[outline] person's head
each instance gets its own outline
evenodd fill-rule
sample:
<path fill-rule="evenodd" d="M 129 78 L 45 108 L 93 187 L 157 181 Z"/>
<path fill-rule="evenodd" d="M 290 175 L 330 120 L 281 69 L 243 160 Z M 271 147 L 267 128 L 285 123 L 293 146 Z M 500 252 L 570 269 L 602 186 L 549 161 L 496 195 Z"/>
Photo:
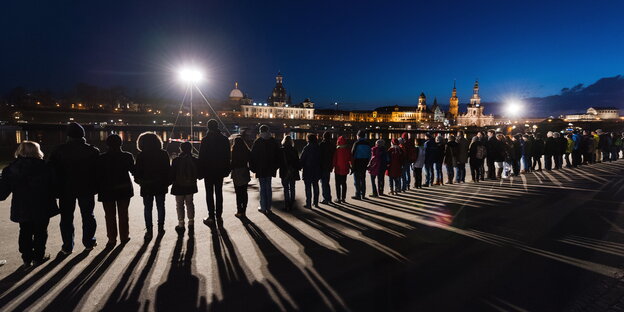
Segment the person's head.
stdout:
<path fill-rule="evenodd" d="M 292 147 L 293 146 L 293 142 L 291 136 L 287 135 L 285 135 L 281 143 L 282 146 L 288 146 Z"/>
<path fill-rule="evenodd" d="M 572 139 L 573 134 L 572 136 L 572 134 L 568 134 L 567 133 L 566 138 L 571 139 Z"/>
<path fill-rule="evenodd" d="M 380 147 L 385 147 L 385 141 L 381 139 L 378 139 L 375 143 L 376 146 L 382 148 Z"/>
<path fill-rule="evenodd" d="M 316 144 L 318 142 L 317 135 L 315 134 L 308 134 L 307 137 L 307 142 L 310 144 Z"/>
<path fill-rule="evenodd" d="M 496 133 L 496 139 L 500 141 L 504 141 L 505 137 L 502 133 L 498 133 L 497 135 Z"/>
<path fill-rule="evenodd" d="M 179 148 L 182 153 L 190 154 L 192 150 L 192 143 L 188 142 L 184 142 L 180 144 Z"/>
<path fill-rule="evenodd" d="M 359 130 L 357 133 L 357 137 L 360 138 L 365 138 L 366 136 L 366 131 L 364 130 Z"/>
<path fill-rule="evenodd" d="M 487 136 L 490 137 L 494 137 L 496 133 L 495 132 L 495 131 L 491 129 L 487 131 Z"/>
<path fill-rule="evenodd" d="M 451 134 L 452 135 L 449 135 L 448 140 L 449 142 L 453 142 L 457 139 L 456 138 L 455 136 Z"/>
<path fill-rule="evenodd" d="M 391 140 L 391 144 L 394 146 L 398 146 L 400 143 L 398 138 L 394 138 Z"/>
<path fill-rule="evenodd" d="M 423 139 L 417 139 L 416 142 L 418 146 L 423 146 L 425 142 L 424 141 Z"/>
<path fill-rule="evenodd" d="M 67 125 L 67 136 L 70 138 L 76 139 L 83 138 L 85 135 L 85 131 L 83 127 L 79 124 L 75 122 L 73 122 Z"/>
<path fill-rule="evenodd" d="M 602 129 L 597 129 L 596 132 L 596 134 L 600 135 L 604 134 L 603 133 Z"/>
<path fill-rule="evenodd" d="M 266 125 L 261 125 L 259 128 L 259 132 L 262 133 L 268 133 L 269 131 L 269 127 Z"/>
<path fill-rule="evenodd" d="M 473 136 L 471 140 L 472 143 L 480 141 L 480 140 L 479 136 Z"/>
<path fill-rule="evenodd" d="M 106 145 L 107 145 L 109 149 L 120 149 L 122 145 L 122 140 L 120 136 L 116 134 L 112 134 L 108 136 L 106 140 Z"/>
<path fill-rule="evenodd" d="M 153 151 L 162 149 L 163 142 L 160 137 L 156 134 L 152 132 L 144 132 L 137 138 L 137 149 L 142 152 L 147 151 Z"/>
<path fill-rule="evenodd" d="M 238 135 L 234 137 L 234 140 L 232 146 L 232 152 L 233 152 L 242 148 L 242 149 L 246 149 L 249 150 L 247 144 L 246 144 L 244 139 L 243 136 L 239 135 Z"/>
<path fill-rule="evenodd" d="M 484 136 L 483 132 L 479 131 L 479 133 L 478 131 L 476 137 L 480 138 L 479 139 L 483 137 Z"/>
<path fill-rule="evenodd" d="M 552 131 L 548 131 L 547 134 L 547 138 L 549 138 L 553 137 L 553 132 Z"/>
<path fill-rule="evenodd" d="M 462 130 L 458 131 L 457 132 L 457 138 L 464 138 L 465 136 L 465 135 L 464 131 L 460 131 Z"/>
<path fill-rule="evenodd" d="M 591 135 L 596 135 L 597 134 L 596 131 L 591 131 Z"/>
<path fill-rule="evenodd" d="M 583 132 L 583 135 L 587 135 L 590 133 L 586 130 L 583 130 L 582 134 Z"/>
<path fill-rule="evenodd" d="M 555 138 L 559 138 L 560 137 L 560 133 L 558 132 L 553 132 L 553 137 Z"/>
<path fill-rule="evenodd" d="M 14 154 L 15 158 L 21 157 L 28 158 L 32 158 L 43 159 L 44 155 L 40 148 L 40 146 L 37 142 L 29 141 L 22 141 L 16 150 Z"/>
<path fill-rule="evenodd" d="M 434 137 L 433 136 L 431 133 L 427 133 L 426 135 L 426 139 L 429 140 L 433 140 Z"/>
<path fill-rule="evenodd" d="M 328 131 L 325 131 L 323 134 L 323 140 L 326 141 L 330 141 L 332 138 L 332 133 Z"/>
<path fill-rule="evenodd" d="M 524 134 L 523 137 L 524 140 L 529 140 L 529 135 L 528 134 Z"/>
<path fill-rule="evenodd" d="M 409 134 L 407 132 L 403 132 L 401 136 L 401 137 L 406 143 L 409 139 Z"/>
<path fill-rule="evenodd" d="M 435 137 L 435 142 L 438 143 L 442 143 L 443 141 L 443 137 L 440 135 L 439 135 Z"/>
<path fill-rule="evenodd" d="M 217 131 L 219 130 L 218 123 L 215 119 L 210 119 L 207 124 L 207 127 L 209 131 Z"/>

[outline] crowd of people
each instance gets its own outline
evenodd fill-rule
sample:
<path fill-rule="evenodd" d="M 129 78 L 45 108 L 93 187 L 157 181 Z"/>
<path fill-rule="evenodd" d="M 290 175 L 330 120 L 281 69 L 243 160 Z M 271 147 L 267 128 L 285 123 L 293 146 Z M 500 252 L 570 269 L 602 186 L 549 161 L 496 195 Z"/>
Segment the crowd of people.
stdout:
<path fill-rule="evenodd" d="M 166 194 L 170 192 L 175 197 L 178 225 L 174 228 L 179 234 L 194 226 L 195 213 L 194 194 L 198 192 L 198 181 L 204 179 L 208 216 L 202 223 L 212 226 L 222 223 L 224 178 L 231 177 L 236 197 L 236 217 L 245 219 L 248 202 L 248 188 L 253 173 L 259 184 L 259 211 L 270 215 L 272 208 L 272 179 L 279 173 L 284 194 L 284 211 L 295 209 L 296 181 L 303 180 L 305 187 L 305 209 L 347 201 L 347 175 L 353 174 L 355 193 L 350 199 L 363 201 L 366 197 L 395 196 L 410 189 L 465 182 L 468 163 L 473 183 L 489 179 L 495 180 L 533 171 L 560 169 L 576 167 L 597 162 L 617 160 L 623 147 L 621 135 L 614 133 L 576 131 L 563 135 L 558 132 L 548 132 L 546 138 L 531 134 L 506 135 L 490 130 L 476 133 L 469 141 L 463 130 L 453 134 L 427 134 L 425 139 L 417 139 L 406 132 L 388 142 L 380 139 L 370 143 L 365 131 L 359 131 L 355 143 L 349 145 L 345 136 L 339 136 L 335 143 L 331 132 L 323 133 L 321 143 L 315 134 L 309 134 L 302 154 L 298 153 L 290 136 L 286 136 L 279 142 L 265 125 L 260 126 L 258 137 L 250 148 L 240 135 L 231 140 L 220 132 L 217 121 L 209 120 L 206 134 L 201 141 L 198 157 L 194 155 L 192 143 L 180 143 L 179 153 L 172 161 L 159 136 L 151 132 L 142 133 L 137 140 L 137 157 L 123 150 L 121 137 L 114 133 L 106 139 L 107 150 L 103 153 L 86 142 L 84 128 L 76 123 L 69 124 L 67 130 L 68 141 L 55 149 L 46 161 L 38 143 L 29 141 L 21 142 L 15 153 L 15 160 L 3 169 L 0 181 L 0 199 L 4 200 L 11 195 L 11 220 L 20 224 L 19 247 L 25 268 L 40 264 L 51 257 L 45 252 L 49 219 L 60 213 L 60 227 L 62 242 L 61 255 L 70 255 L 74 248 L 74 213 L 77 202 L 82 218 L 82 243 L 88 251 L 98 245 L 95 236 L 97 223 L 94 212 L 96 195 L 104 210 L 108 248 L 130 240 L 128 208 L 134 193 L 131 175 L 139 186 L 144 208 L 145 236 L 149 239 L 153 234 L 153 208 L 156 203 L 157 231 L 163 234 L 166 214 L 165 205 Z M 367 194 L 367 172 L 370 177 L 371 194 Z M 333 171 L 335 198 L 332 198 L 331 175 Z M 385 193 L 386 175 L 389 183 L 389 193 Z"/>

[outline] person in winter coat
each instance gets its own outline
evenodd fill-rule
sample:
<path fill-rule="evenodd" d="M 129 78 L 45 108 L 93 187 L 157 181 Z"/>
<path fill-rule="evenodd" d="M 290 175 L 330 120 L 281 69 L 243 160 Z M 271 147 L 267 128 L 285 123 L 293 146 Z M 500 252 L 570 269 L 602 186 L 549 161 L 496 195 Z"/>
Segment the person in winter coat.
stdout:
<path fill-rule="evenodd" d="M 300 161 L 303 169 L 303 179 L 305 184 L 306 202 L 305 208 L 312 209 L 312 202 L 318 209 L 319 191 L 319 187 L 318 183 L 321 175 L 320 154 L 320 149 L 318 144 L 318 140 L 315 134 L 309 134 L 307 137 L 308 144 L 304 148 L 302 152 Z M 312 195 L 312 188 L 313 190 L 313 198 Z"/>
<path fill-rule="evenodd" d="M 287 135 L 282 141 L 281 146 L 282 158 L 283 160 L 280 169 L 280 176 L 283 188 L 284 188 L 284 200 L 285 210 L 288 211 L 292 210 L 295 202 L 295 185 L 296 181 L 300 180 L 299 170 L 301 170 L 301 166 L 298 154 L 294 147 L 291 137 Z"/>
<path fill-rule="evenodd" d="M 510 151 L 508 146 L 506 142 L 506 137 L 501 133 L 496 134 L 497 145 L 495 145 L 495 151 L 496 155 L 494 159 L 495 160 L 496 174 L 496 179 L 499 180 L 502 178 L 502 174 L 504 169 L 504 162 L 510 162 Z"/>
<path fill-rule="evenodd" d="M 511 156 L 512 168 L 514 176 L 519 176 L 521 172 L 522 149 L 522 136 L 519 134 L 515 134 L 517 135 L 511 137 Z"/>
<path fill-rule="evenodd" d="M 352 169 L 354 177 L 355 195 L 351 198 L 356 200 L 365 199 L 366 187 L 366 170 L 371 157 L 371 147 L 369 142 L 366 138 L 366 132 L 363 130 L 359 130 L 357 134 L 358 140 L 354 143 L 352 148 L 353 164 Z"/>
<path fill-rule="evenodd" d="M 105 214 L 106 225 L 108 241 L 107 246 L 111 247 L 116 245 L 117 236 L 119 227 L 119 239 L 123 245 L 129 241 L 129 226 L 128 211 L 130 200 L 134 195 L 133 186 L 130 175 L 134 170 L 134 158 L 132 154 L 122 150 L 122 140 L 120 136 L 116 134 L 111 134 L 106 140 L 108 151 L 100 155 L 97 161 L 98 201 L 102 202 Z"/>
<path fill-rule="evenodd" d="M 445 156 L 446 150 L 446 144 L 445 140 L 442 135 L 438 134 L 435 139 L 435 142 L 438 146 L 439 153 L 438 157 L 434 161 L 434 166 L 436 178 L 436 185 L 443 185 L 443 176 L 444 178 L 442 167 Z"/>
<path fill-rule="evenodd" d="M 593 145 L 593 152 L 594 150 L 593 161 L 594 163 L 598 163 L 602 162 L 602 150 L 600 144 L 600 137 L 602 133 L 602 129 L 597 129 L 596 131 L 592 131 L 591 133 L 593 140 L 594 144 Z"/>
<path fill-rule="evenodd" d="M 466 163 L 468 163 L 468 158 L 469 146 L 470 142 L 465 138 L 465 133 L 462 131 L 458 131 L 456 139 L 457 145 L 457 150 L 455 166 L 455 183 L 465 182 L 466 170 Z"/>
<path fill-rule="evenodd" d="M 532 171 L 536 170 L 536 166 L 538 168 L 537 170 L 540 171 L 542 170 L 542 164 L 541 159 L 544 153 L 544 141 L 540 136 L 536 134 L 533 142 L 533 146 L 531 150 L 532 154 L 533 163 L 532 164 Z"/>
<path fill-rule="evenodd" d="M 484 170 L 482 170 L 487 154 L 487 149 L 484 143 L 480 140 L 478 136 L 474 136 L 471 141 L 469 148 L 469 158 L 470 166 L 472 181 L 476 183 L 483 179 Z"/>
<path fill-rule="evenodd" d="M 602 154 L 602 161 L 605 162 L 610 160 L 611 146 L 612 145 L 611 138 L 609 134 L 604 132 L 600 129 L 598 129 L 597 132 L 599 138 L 598 139 L 598 145 L 597 147 L 600 151 L 601 156 Z"/>
<path fill-rule="evenodd" d="M 528 173 L 532 171 L 532 158 L 533 138 L 531 135 L 527 134 L 526 133 L 523 137 L 522 157 L 523 169 L 522 173 Z"/>
<path fill-rule="evenodd" d="M 415 184 L 414 185 L 415 188 L 422 188 L 422 172 L 425 160 L 425 155 L 424 140 L 418 138 L 416 148 L 416 160 L 412 164 L 414 175 Z"/>
<path fill-rule="evenodd" d="M 555 140 L 557 148 L 554 155 L 554 159 L 555 169 L 562 169 L 563 165 L 563 156 L 565 153 L 567 146 L 567 140 L 558 132 L 553 132 L 553 137 Z"/>
<path fill-rule="evenodd" d="M 565 138 L 566 139 L 565 160 L 566 164 L 566 168 L 572 168 L 575 161 L 574 158 L 575 158 L 574 151 L 575 142 L 573 138 L 574 134 L 567 134 Z M 572 162 L 571 159 L 571 154 L 572 156 Z"/>
<path fill-rule="evenodd" d="M 67 128 L 68 141 L 60 146 L 50 155 L 49 162 L 54 169 L 59 186 L 59 205 L 61 216 L 60 228 L 63 242 L 62 253 L 68 255 L 73 251 L 74 243 L 74 228 L 73 221 L 76 202 L 78 202 L 82 219 L 82 242 L 86 250 L 91 250 L 97 245 L 95 235 L 97 225 L 94 213 L 95 201 L 95 196 L 97 192 L 96 165 L 99 154 L 98 149 L 86 143 L 84 127 L 76 123 L 70 123 Z"/>
<path fill-rule="evenodd" d="M 427 140 L 424 144 L 425 154 L 424 167 L 425 165 L 425 182 L 424 186 L 427 187 L 432 186 L 434 182 L 434 169 L 435 163 L 439 160 L 441 156 L 441 152 L 439 146 L 435 141 L 431 134 L 427 134 Z"/>
<path fill-rule="evenodd" d="M 621 150 L 622 144 L 622 138 L 619 133 L 612 132 L 610 138 L 611 136 L 611 146 L 610 150 L 611 152 L 610 160 L 613 161 L 618 160 L 619 156 L 619 151 Z"/>
<path fill-rule="evenodd" d="M 271 182 L 282 162 L 281 155 L 282 154 L 279 148 L 279 144 L 276 139 L 272 136 L 267 125 L 262 125 L 259 129 L 259 137 L 255 140 L 251 150 L 250 170 L 256 174 L 260 187 L 260 206 L 258 210 L 260 213 L 271 214 L 272 198 L 272 189 Z"/>
<path fill-rule="evenodd" d="M 401 137 L 400 147 L 403 151 L 405 160 L 403 166 L 401 179 L 402 185 L 401 190 L 405 192 L 410 189 L 411 179 L 411 168 L 414 161 L 416 161 L 416 150 L 414 144 L 414 138 L 410 138 L 407 132 L 404 132 Z"/>
<path fill-rule="evenodd" d="M 581 163 L 585 165 L 587 164 L 591 164 L 595 163 L 595 142 L 593 134 L 593 132 L 589 133 L 588 131 L 584 130 L 583 133 L 582 147 L 583 153 L 583 163 Z"/>
<path fill-rule="evenodd" d="M 372 155 L 367 168 L 370 175 L 372 187 L 372 192 L 371 197 L 376 197 L 384 195 L 384 175 L 387 169 L 389 161 L 389 156 L 387 151 L 385 147 L 385 141 L 381 139 L 376 141 L 375 146 L 371 150 L 371 155 Z"/>
<path fill-rule="evenodd" d="M 496 178 L 496 170 L 495 165 L 496 159 L 498 159 L 503 155 L 499 155 L 498 142 L 496 138 L 496 132 L 491 129 L 487 131 L 487 138 L 485 144 L 487 151 L 487 162 L 488 170 L 487 175 L 488 179 L 495 180 Z"/>
<path fill-rule="evenodd" d="M 391 146 L 388 150 L 389 158 L 388 169 L 386 170 L 386 174 L 389 178 L 390 184 L 390 194 L 397 195 L 401 190 L 401 178 L 404 160 L 403 150 L 400 148 L 398 139 L 394 138 L 391 142 Z"/>
<path fill-rule="evenodd" d="M 458 143 L 455 140 L 455 136 L 450 135 L 447 143 L 445 147 L 445 150 L 443 162 L 446 168 L 447 172 L 447 184 L 453 184 L 454 174 L 454 167 L 456 163 Z"/>
<path fill-rule="evenodd" d="M 207 122 L 207 132 L 205 136 L 201 141 L 199 156 L 199 162 L 200 174 L 204 179 L 205 188 L 208 213 L 208 218 L 203 220 L 203 223 L 208 226 L 214 225 L 215 221 L 219 223 L 222 222 L 223 201 L 223 179 L 229 175 L 231 171 L 230 164 L 231 153 L 229 140 L 220 131 L 216 120 L 212 119 Z"/>
<path fill-rule="evenodd" d="M 236 203 L 237 211 L 235 216 L 242 219 L 246 217 L 246 210 L 248 203 L 248 185 L 251 179 L 249 169 L 249 164 L 251 157 L 251 152 L 242 136 L 235 136 L 231 151 L 231 176 L 234 186 L 236 197 Z"/>
<path fill-rule="evenodd" d="M 323 132 L 323 141 L 319 144 L 320 152 L 321 175 L 320 179 L 323 199 L 321 203 L 326 205 L 330 204 L 332 200 L 331 195 L 330 180 L 332 168 L 333 155 L 336 149 L 335 145 L 332 141 L 332 132 Z"/>
<path fill-rule="evenodd" d="M 544 165 L 546 170 L 548 171 L 552 170 L 553 158 L 554 156 L 557 152 L 558 148 L 557 143 L 554 137 L 553 138 L 553 133 L 554 132 L 551 131 L 547 132 L 547 137 L 545 141 L 544 148 Z"/>
<path fill-rule="evenodd" d="M 172 180 L 171 194 L 175 196 L 178 224 L 175 228 L 178 233 L 183 233 L 185 230 L 185 205 L 188 218 L 188 225 L 191 230 L 194 226 L 195 208 L 193 198 L 194 194 L 198 192 L 197 181 L 200 178 L 199 173 L 199 161 L 192 153 L 192 143 L 188 142 L 182 142 L 179 148 L 181 153 L 177 157 L 173 159 L 171 169 L 171 182 Z"/>
<path fill-rule="evenodd" d="M 10 220 L 19 224 L 19 249 L 23 262 L 22 269 L 29 269 L 32 264 L 38 265 L 50 259 L 50 255 L 45 253 L 47 238 L 47 230 L 49 219 L 59 213 L 55 197 L 55 191 L 56 183 L 53 169 L 42 160 L 43 156 L 38 143 L 24 140 L 18 147 L 15 153 L 16 159 L 3 169 L 0 179 L 0 200 L 6 200 L 12 193 L 10 213 Z"/>
<path fill-rule="evenodd" d="M 336 203 L 340 203 L 345 202 L 346 198 L 347 189 L 346 180 L 351 168 L 352 162 L 352 156 L 347 143 L 346 139 L 342 136 L 338 137 L 336 150 L 333 157 L 333 165 L 335 178 L 336 192 Z"/>
<path fill-rule="evenodd" d="M 139 151 L 136 160 L 134 177 L 136 182 L 140 185 L 140 194 L 143 198 L 146 229 L 146 238 L 152 237 L 152 229 L 153 225 L 152 218 L 152 213 L 154 201 L 156 202 L 158 221 L 158 230 L 160 234 L 164 234 L 165 208 L 165 195 L 167 194 L 170 183 L 170 159 L 168 154 L 162 147 L 162 141 L 160 137 L 154 133 L 150 132 L 144 132 L 137 138 L 137 148 Z"/>

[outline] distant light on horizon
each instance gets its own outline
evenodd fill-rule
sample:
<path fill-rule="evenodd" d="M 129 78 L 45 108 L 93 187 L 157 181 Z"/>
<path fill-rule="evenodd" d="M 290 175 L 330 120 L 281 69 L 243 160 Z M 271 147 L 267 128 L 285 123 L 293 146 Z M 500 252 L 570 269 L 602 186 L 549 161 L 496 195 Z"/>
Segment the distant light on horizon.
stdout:
<path fill-rule="evenodd" d="M 199 69 L 195 68 L 182 68 L 178 73 L 178 77 L 182 82 L 189 83 L 197 83 L 203 80 L 204 79 L 204 75 Z"/>
<path fill-rule="evenodd" d="M 518 100 L 511 100 L 506 103 L 505 108 L 505 113 L 510 117 L 516 117 L 520 116 L 523 112 L 524 108 L 523 104 Z"/>

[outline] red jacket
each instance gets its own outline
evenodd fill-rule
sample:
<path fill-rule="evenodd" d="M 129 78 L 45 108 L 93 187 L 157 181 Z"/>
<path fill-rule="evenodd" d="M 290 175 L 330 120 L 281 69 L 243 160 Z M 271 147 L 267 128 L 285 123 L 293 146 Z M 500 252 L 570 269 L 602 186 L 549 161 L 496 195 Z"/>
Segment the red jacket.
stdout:
<path fill-rule="evenodd" d="M 340 136 L 337 141 L 337 148 L 334 154 L 333 159 L 333 165 L 336 175 L 348 175 L 351 167 L 352 157 L 350 147 L 346 145 L 347 143 L 344 137 Z"/>
<path fill-rule="evenodd" d="M 404 155 L 402 149 L 398 146 L 395 145 L 388 150 L 390 156 L 390 160 L 386 174 L 387 176 L 395 178 L 400 177 L 402 173 L 402 166 L 404 162 Z"/>

